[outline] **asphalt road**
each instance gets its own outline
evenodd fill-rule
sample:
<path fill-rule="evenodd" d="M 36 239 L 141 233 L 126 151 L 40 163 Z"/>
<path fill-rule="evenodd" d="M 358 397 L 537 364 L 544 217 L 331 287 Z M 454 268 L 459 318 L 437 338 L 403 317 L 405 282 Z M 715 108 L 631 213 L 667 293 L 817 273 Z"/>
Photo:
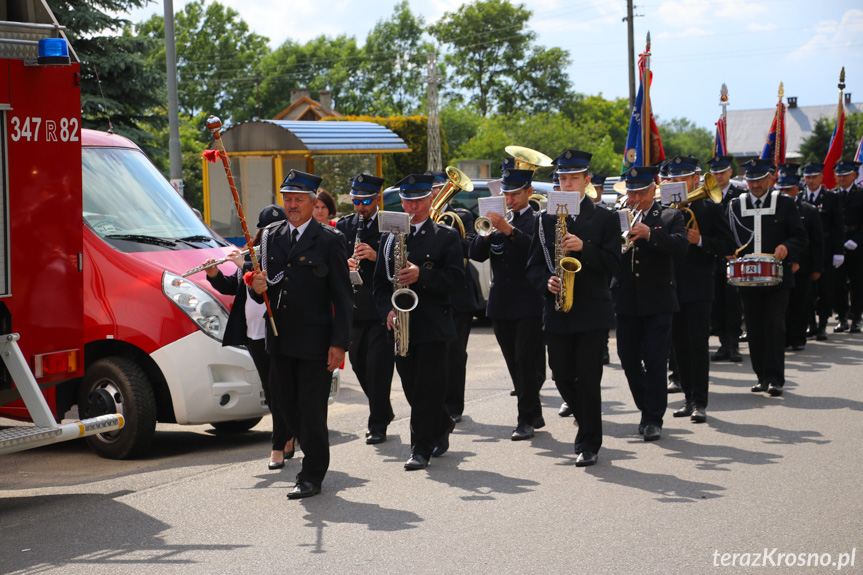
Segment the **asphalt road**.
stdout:
<path fill-rule="evenodd" d="M 863 572 L 863 489 L 860 440 L 863 435 L 863 335 L 838 334 L 787 357 L 787 386 L 782 398 L 748 392 L 754 382 L 747 356 L 743 364 L 712 364 L 708 423 L 699 425 L 667 416 L 661 441 L 646 444 L 636 433 L 638 418 L 611 341 L 612 362 L 603 375 L 604 446 L 596 467 L 575 468 L 574 419 L 557 417 L 560 399 L 550 379 L 542 390 L 547 425 L 531 441 L 511 442 L 516 410 L 505 368 L 489 326 L 477 326 L 470 337 L 466 416 L 452 437 L 450 451 L 424 471 L 406 472 L 402 467 L 409 454 L 408 409 L 396 378 L 393 395 L 396 417 L 385 445 L 366 446 L 363 439 L 367 406 L 351 370 L 345 371 L 340 401 L 330 409 L 332 464 L 321 495 L 300 502 L 285 499 L 300 463 L 294 458 L 283 471 L 267 471 L 269 417 L 247 434 L 222 435 L 205 426 L 160 425 L 150 457 L 135 461 L 109 461 L 91 454 L 81 441 L 5 456 L 0 461 L 0 573 L 80 574 L 118 573 L 615 573 L 699 574 L 777 571 L 791 573 Z M 682 395 L 670 396 L 670 409 L 682 403 Z"/>

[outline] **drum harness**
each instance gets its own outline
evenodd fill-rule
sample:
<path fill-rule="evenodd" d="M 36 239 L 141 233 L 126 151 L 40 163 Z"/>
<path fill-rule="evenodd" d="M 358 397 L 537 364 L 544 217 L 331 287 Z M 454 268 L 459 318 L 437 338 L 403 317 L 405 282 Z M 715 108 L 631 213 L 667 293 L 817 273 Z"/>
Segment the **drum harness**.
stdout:
<path fill-rule="evenodd" d="M 747 248 L 754 239 L 755 241 L 754 253 L 761 253 L 761 215 L 774 215 L 776 210 L 777 199 L 779 192 L 775 190 L 770 194 L 771 198 L 770 207 L 754 209 L 747 208 L 745 204 L 745 197 L 743 194 L 734 200 L 740 202 L 741 217 L 750 216 L 754 216 L 754 229 L 750 229 L 744 225 L 734 212 L 733 207 L 729 206 L 728 215 L 729 221 L 729 225 L 731 229 L 736 243 L 739 247 L 734 254 L 736 255 L 741 251 Z M 740 239 L 737 228 L 738 226 L 750 234 L 749 238 L 744 244 Z"/>

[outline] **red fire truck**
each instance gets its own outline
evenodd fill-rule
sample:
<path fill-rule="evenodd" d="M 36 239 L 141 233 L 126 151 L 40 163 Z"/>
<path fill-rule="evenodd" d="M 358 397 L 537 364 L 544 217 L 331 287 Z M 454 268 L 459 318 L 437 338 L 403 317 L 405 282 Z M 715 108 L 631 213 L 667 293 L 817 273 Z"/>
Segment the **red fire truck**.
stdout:
<path fill-rule="evenodd" d="M 181 274 L 211 257 L 222 258 L 234 247 L 207 228 L 135 144 L 120 136 L 80 129 L 80 66 L 43 0 L 13 0 L 0 7 L 0 186 L 2 190 L 0 232 L 0 353 L 6 365 L 0 374 L 0 417 L 33 421 L 37 426 L 12 426 L 0 431 L 0 454 L 82 435 L 99 454 L 115 458 L 135 457 L 147 452 L 158 421 L 185 424 L 211 423 L 218 429 L 237 432 L 254 426 L 267 411 L 257 370 L 245 349 L 221 346 L 230 300 L 211 290 L 202 272 L 185 280 Z M 82 423 L 56 424 L 76 405 Z"/>

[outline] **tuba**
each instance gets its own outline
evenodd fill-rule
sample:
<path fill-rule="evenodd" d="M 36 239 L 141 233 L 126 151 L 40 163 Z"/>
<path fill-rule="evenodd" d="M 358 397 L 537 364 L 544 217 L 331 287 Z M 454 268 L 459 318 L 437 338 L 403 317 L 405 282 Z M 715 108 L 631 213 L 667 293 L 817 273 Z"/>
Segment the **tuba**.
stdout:
<path fill-rule="evenodd" d="M 715 203 L 720 204 L 722 201 L 722 192 L 713 175 L 709 172 L 706 172 L 702 185 L 687 194 L 687 198 L 683 201 L 670 204 L 670 207 L 686 212 L 689 217 L 686 223 L 686 229 L 691 229 L 698 230 L 698 225 L 694 213 L 686 206 L 689 204 L 700 199 L 708 197 Z"/>
<path fill-rule="evenodd" d="M 520 169 L 531 170 L 535 172 L 540 168 L 553 166 L 553 162 L 551 158 L 540 152 L 525 147 L 512 145 L 505 147 L 505 152 L 511 155 L 515 160 L 515 165 L 516 169 Z M 535 211 L 540 211 L 546 207 L 540 201 L 545 197 L 538 194 L 534 194 L 529 201 L 534 207 Z M 598 196 L 595 188 L 592 184 L 588 184 L 584 192 L 588 197 L 595 198 Z M 535 196 L 537 203 L 533 203 Z"/>
<path fill-rule="evenodd" d="M 453 211 L 443 211 L 445 207 L 449 202 L 458 192 L 463 191 L 471 192 L 474 188 L 473 184 L 469 177 L 462 171 L 452 166 L 448 166 L 445 171 L 449 179 L 444 188 L 440 191 L 431 205 L 430 216 L 434 222 L 449 225 L 459 231 L 462 238 L 466 238 L 466 231 L 463 223 L 460 217 Z"/>
<path fill-rule="evenodd" d="M 405 237 L 405 232 L 400 232 L 393 235 L 395 244 L 393 251 L 393 272 L 392 276 L 393 290 L 391 301 L 393 307 L 397 314 L 394 324 L 395 352 L 398 356 L 404 357 L 408 354 L 409 340 L 409 313 L 418 306 L 418 295 L 408 287 L 402 286 L 398 279 L 398 273 L 408 265 Z"/>
<path fill-rule="evenodd" d="M 567 231 L 566 219 L 569 214 L 565 205 L 559 205 L 556 212 L 557 220 L 555 228 L 555 251 L 554 255 L 555 273 L 560 280 L 560 290 L 556 296 L 555 311 L 569 312 L 572 308 L 574 293 L 573 287 L 574 275 L 581 270 L 581 263 L 575 258 L 566 256 L 562 246 L 562 240 Z"/>

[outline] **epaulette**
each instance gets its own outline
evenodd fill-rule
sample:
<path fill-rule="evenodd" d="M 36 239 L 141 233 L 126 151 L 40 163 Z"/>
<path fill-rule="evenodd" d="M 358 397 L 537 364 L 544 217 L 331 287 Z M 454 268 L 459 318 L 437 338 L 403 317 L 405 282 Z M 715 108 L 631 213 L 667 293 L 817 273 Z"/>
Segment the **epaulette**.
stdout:
<path fill-rule="evenodd" d="M 338 219 L 337 221 L 340 222 L 347 219 L 351 218 L 356 214 L 346 214 Z"/>
<path fill-rule="evenodd" d="M 320 227 L 328 231 L 337 235 L 342 235 L 342 232 L 333 226 L 331 226 L 327 224 L 324 224 Z"/>
<path fill-rule="evenodd" d="M 282 225 L 286 225 L 288 223 L 287 220 L 282 220 L 274 222 L 273 222 L 267 225 L 264 229 L 268 229 L 272 232 L 273 231 L 278 227 Z"/>

